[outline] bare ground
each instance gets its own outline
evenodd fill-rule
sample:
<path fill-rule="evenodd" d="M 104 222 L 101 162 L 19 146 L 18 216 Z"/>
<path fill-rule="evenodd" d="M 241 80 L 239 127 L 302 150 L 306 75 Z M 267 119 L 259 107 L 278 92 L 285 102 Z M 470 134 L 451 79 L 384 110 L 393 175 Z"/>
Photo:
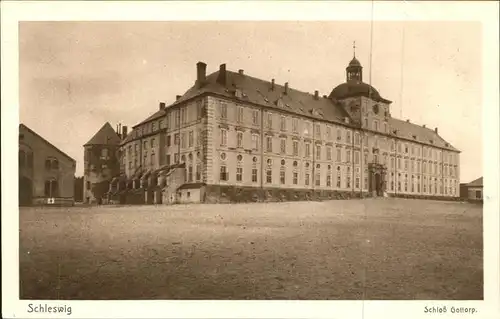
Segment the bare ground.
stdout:
<path fill-rule="evenodd" d="M 44 208 L 22 208 L 20 212 L 20 299 L 372 299 L 449 299 L 472 300 L 483 299 L 483 270 L 482 207 L 474 204 L 400 199 L 368 199 L 362 200 L 257 204 L 102 207 Z"/>

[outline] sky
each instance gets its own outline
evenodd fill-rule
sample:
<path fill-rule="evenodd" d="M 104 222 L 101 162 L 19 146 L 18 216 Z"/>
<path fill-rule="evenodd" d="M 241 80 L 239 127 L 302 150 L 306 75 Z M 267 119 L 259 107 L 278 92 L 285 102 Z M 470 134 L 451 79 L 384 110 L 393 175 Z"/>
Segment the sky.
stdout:
<path fill-rule="evenodd" d="M 83 175 L 83 146 L 106 121 L 115 127 L 118 122 L 131 127 L 158 110 L 159 102 L 171 103 L 193 85 L 196 77 L 196 62 L 207 62 L 207 74 L 217 71 L 220 64 L 226 63 L 228 70 L 244 69 L 246 74 L 268 80 L 275 79 L 278 84 L 289 82 L 290 87 L 307 92 L 319 91 L 321 95 L 328 95 L 334 87 L 345 81 L 345 68 L 353 56 L 353 41 L 356 41 L 356 56 L 363 66 L 363 79 L 374 86 L 383 97 L 392 101 L 391 110 L 392 116 L 432 128 L 438 127 L 441 136 L 461 151 L 461 182 L 469 182 L 482 175 L 482 61 L 481 24 L 477 22 L 372 22 L 329 21 L 315 22 L 236 22 L 226 21 L 184 22 L 23 22 L 19 23 L 20 121 L 48 140 L 77 161 L 76 176 Z"/>

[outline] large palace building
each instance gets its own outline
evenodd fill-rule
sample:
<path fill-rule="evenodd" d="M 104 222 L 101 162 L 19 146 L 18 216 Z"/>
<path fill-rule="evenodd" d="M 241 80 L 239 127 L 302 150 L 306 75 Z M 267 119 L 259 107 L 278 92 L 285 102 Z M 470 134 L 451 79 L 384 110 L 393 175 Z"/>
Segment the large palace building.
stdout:
<path fill-rule="evenodd" d="M 322 96 L 316 91 L 312 94 L 292 89 L 287 82 L 283 85 L 249 76 L 242 70 L 230 72 L 223 63 L 217 72 L 206 75 L 206 64 L 198 61 L 195 84 L 170 106 L 160 103 L 159 110 L 134 127 L 120 143 L 121 175 L 111 181 L 109 194 L 115 201 L 156 203 L 243 201 L 345 198 L 371 196 L 397 196 L 421 198 L 454 198 L 459 196 L 459 152 L 439 135 L 437 130 L 392 117 L 390 108 L 391 102 L 381 96 L 377 90 L 363 81 L 363 68 L 355 56 L 346 68 L 346 82 L 335 87 L 328 96 Z"/>

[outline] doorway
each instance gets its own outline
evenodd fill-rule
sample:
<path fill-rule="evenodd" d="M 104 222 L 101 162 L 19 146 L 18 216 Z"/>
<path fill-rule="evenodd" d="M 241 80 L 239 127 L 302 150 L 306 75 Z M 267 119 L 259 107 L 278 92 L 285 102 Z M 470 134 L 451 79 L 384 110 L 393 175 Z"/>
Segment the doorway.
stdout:
<path fill-rule="evenodd" d="M 22 177 L 19 177 L 19 206 L 28 206 L 32 204 L 32 180 L 24 176 L 20 176 Z"/>
<path fill-rule="evenodd" d="M 381 196 L 383 195 L 382 190 L 382 186 L 381 175 L 378 173 L 376 173 L 375 176 L 375 188 L 376 194 L 377 196 Z"/>

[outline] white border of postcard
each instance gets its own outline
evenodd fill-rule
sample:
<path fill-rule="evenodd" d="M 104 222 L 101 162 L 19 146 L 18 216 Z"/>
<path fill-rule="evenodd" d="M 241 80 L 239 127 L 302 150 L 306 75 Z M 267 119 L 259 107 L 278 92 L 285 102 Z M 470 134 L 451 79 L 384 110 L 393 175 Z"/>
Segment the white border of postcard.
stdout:
<path fill-rule="evenodd" d="M 31 301 L 19 300 L 19 231 L 17 192 L 17 150 L 17 132 L 19 120 L 18 71 L 18 21 L 86 21 L 93 20 L 112 21 L 231 20 L 370 20 L 374 6 L 373 20 L 458 21 L 465 20 L 483 22 L 482 54 L 483 82 L 483 137 L 487 142 L 483 148 L 484 186 L 484 301 L 209 301 L 50 301 L 51 305 L 72 306 L 72 318 L 347 318 L 351 319 L 358 318 L 500 318 L 499 249 L 499 82 L 499 35 L 498 31 L 499 15 L 499 6 L 496 1 L 484 2 L 415 2 L 411 1 L 391 2 L 305 2 L 268 1 L 248 2 L 237 1 L 231 2 L 183 2 L 157 1 L 149 2 L 117 1 L 109 2 L 57 1 L 9 2 L 1 1 L 1 66 L 2 93 L 1 97 L 2 185 L 2 316 L 9 318 L 45 318 L 68 317 L 65 313 L 61 315 L 27 313 L 28 305 Z M 452 307 L 474 307 L 479 311 L 473 315 L 454 314 L 449 311 L 444 314 L 423 314 L 424 306 L 443 306 Z M 470 113 L 482 108 L 478 105 L 470 105 Z"/>

